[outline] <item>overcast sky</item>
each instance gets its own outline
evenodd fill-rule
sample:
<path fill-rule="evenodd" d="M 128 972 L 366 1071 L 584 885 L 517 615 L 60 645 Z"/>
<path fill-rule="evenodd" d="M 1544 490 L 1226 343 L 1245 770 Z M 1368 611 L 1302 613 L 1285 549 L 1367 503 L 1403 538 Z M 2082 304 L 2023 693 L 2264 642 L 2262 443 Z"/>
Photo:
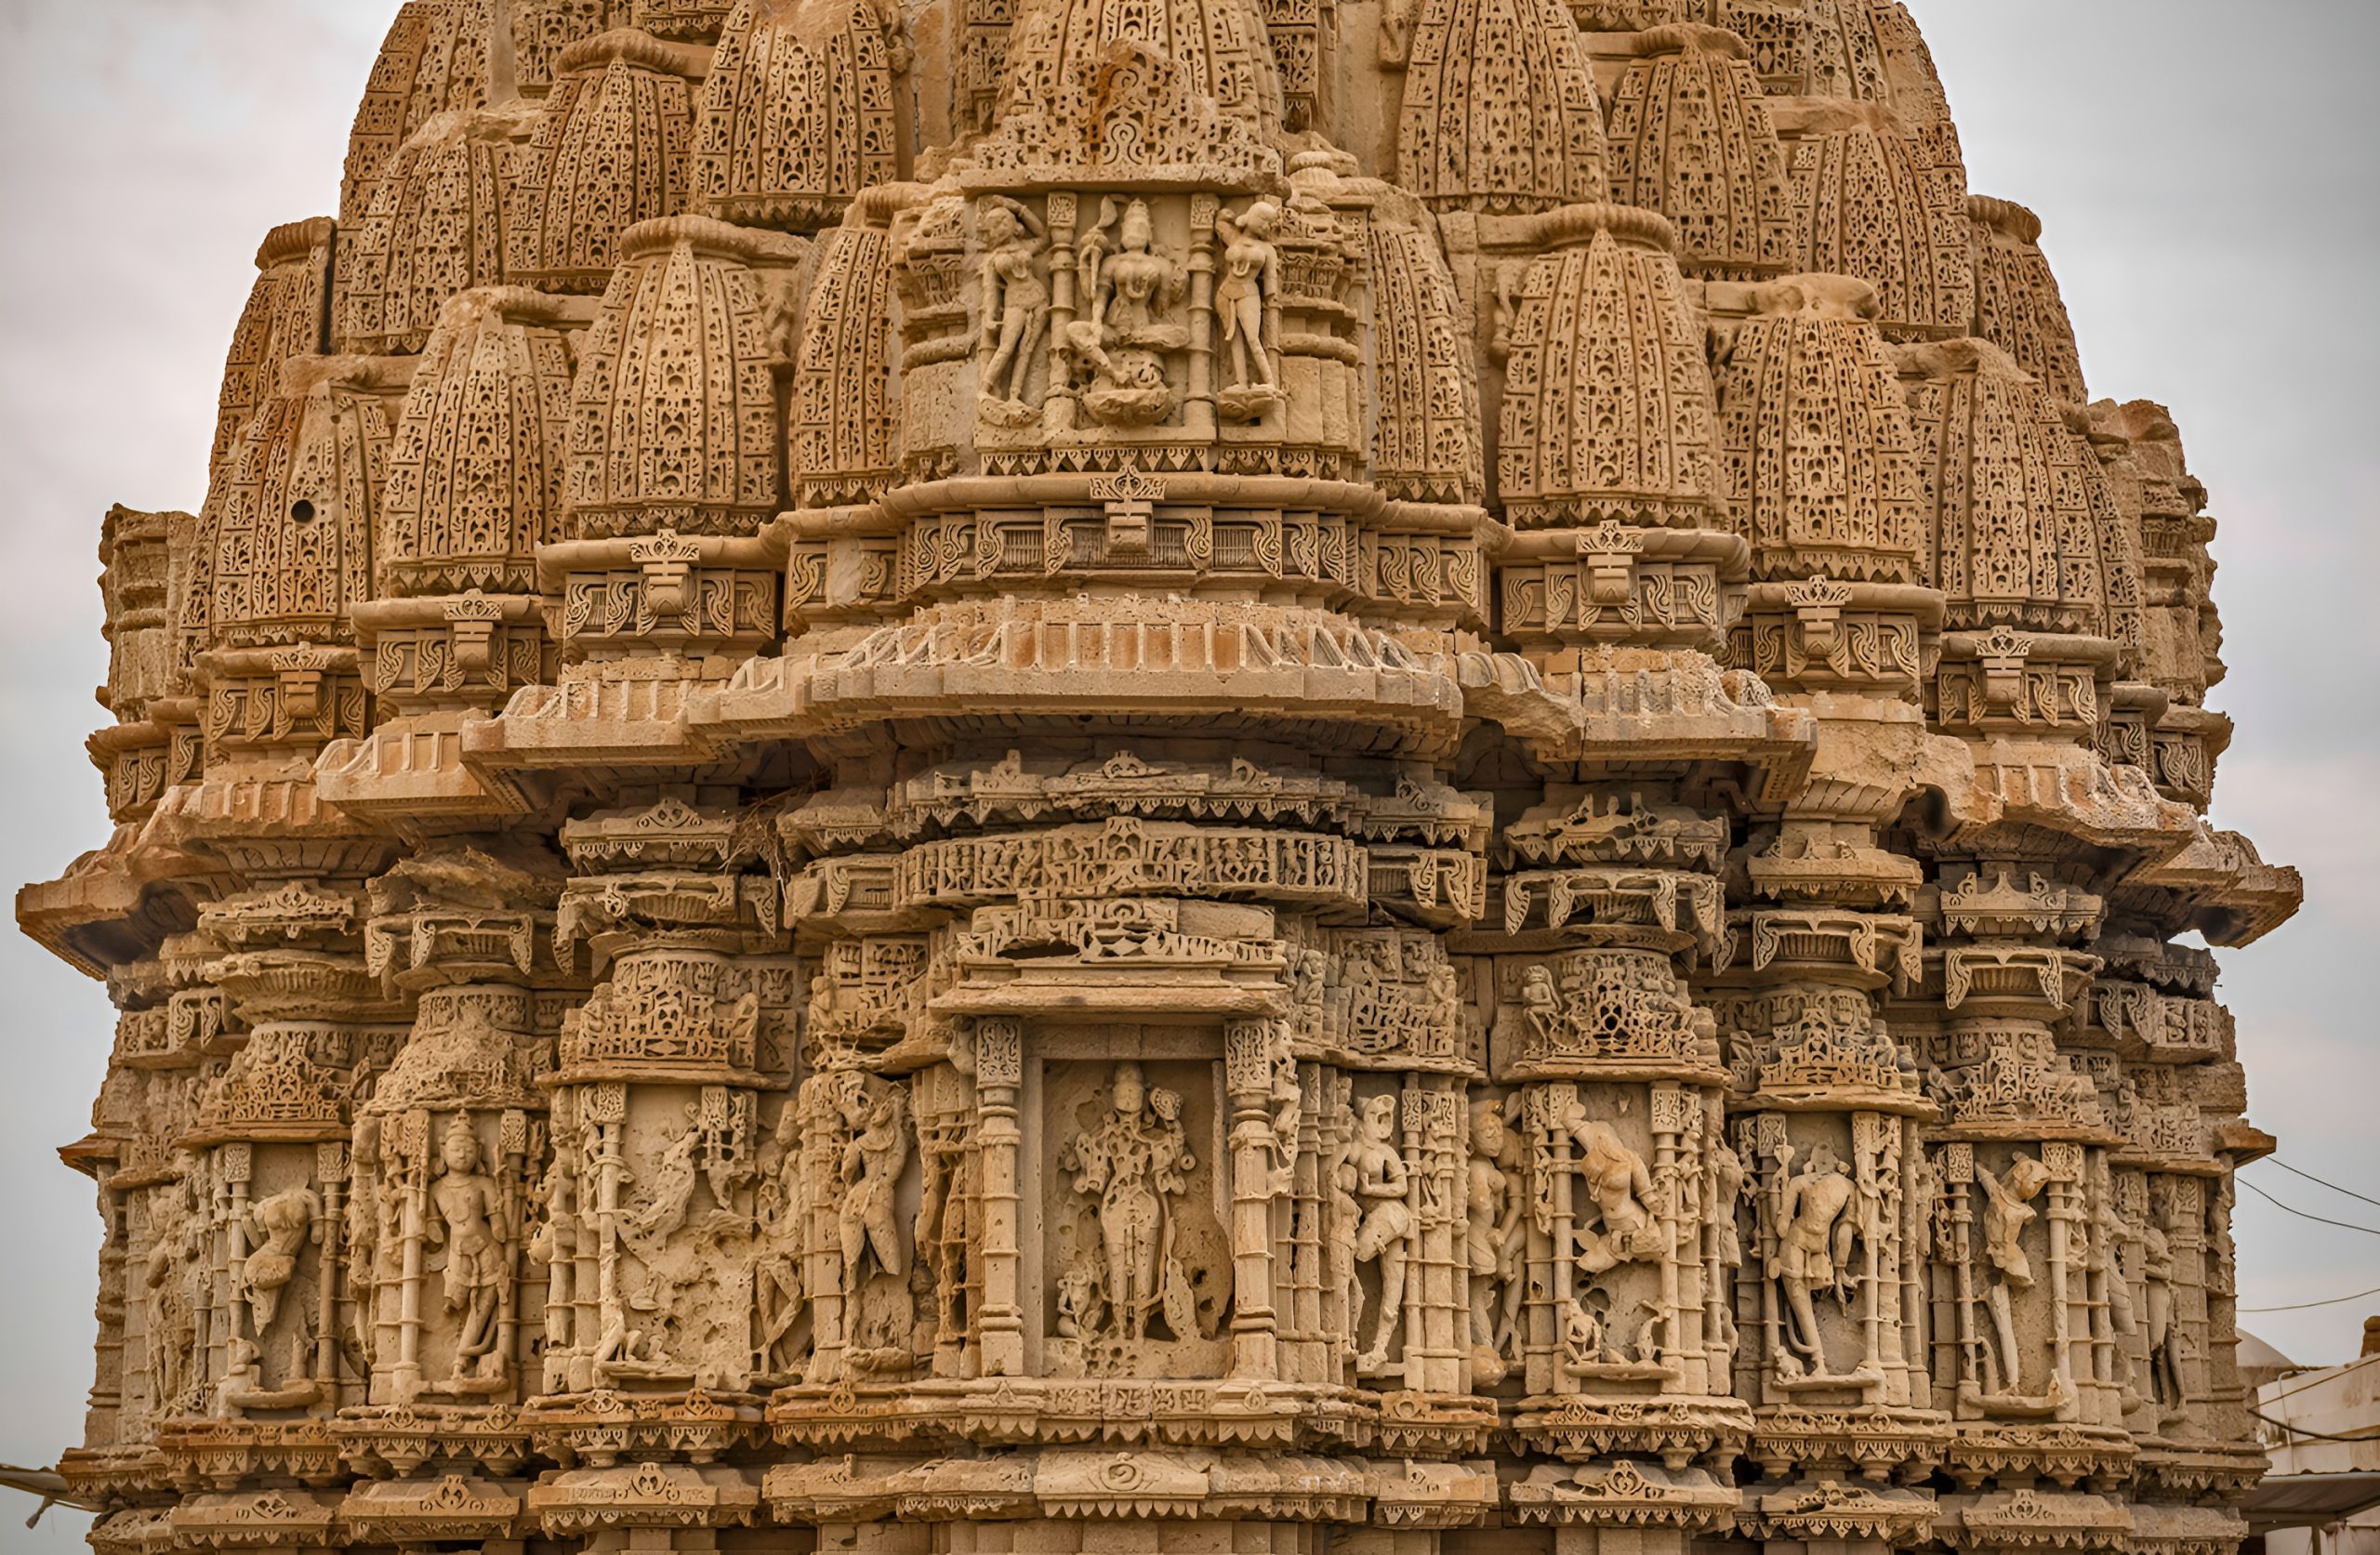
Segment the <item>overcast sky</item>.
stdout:
<path fill-rule="evenodd" d="M 2255 1121 L 2279 1135 L 2290 1164 L 2380 1200 L 2380 1054 L 2370 946 L 2380 933 L 2380 827 L 2373 821 L 2380 732 L 2369 621 L 2380 609 L 2380 452 L 2375 452 L 2374 164 L 2380 7 L 2359 0 L 1911 0 L 1946 75 L 1977 191 L 2025 202 L 2043 215 L 2095 394 L 2169 403 L 2215 500 L 2230 678 L 2214 697 L 2241 726 L 2221 772 L 2217 816 L 2307 876 L 2306 913 L 2266 944 L 2227 955 L 2222 994 L 2239 1016 Z M 0 521 L 12 588 L 1 617 L 0 882 L 52 877 L 108 827 L 82 740 L 104 717 L 88 693 L 105 676 L 93 548 L 107 507 L 197 509 L 223 352 L 270 225 L 334 210 L 346 131 L 393 0 L 0 0 Z M 44 1465 L 77 1436 L 88 1377 L 98 1232 L 88 1181 L 58 1165 L 53 1149 L 80 1135 L 103 1069 L 112 1018 L 99 988 L 13 934 L 0 942 L 0 1460 Z M 2314 1225 L 2243 1192 L 2238 1219 L 2244 1306 L 2303 1302 L 2380 1286 L 2380 1236 Z M 2241 1320 L 2303 1363 L 2348 1359 L 2374 1298 Z M 2380 1229 L 2380 1206 L 2338 1196 L 2264 1163 L 2244 1176 L 2296 1209 Z M 53 1512 L 31 1548 L 79 1549 L 80 1517 Z"/>

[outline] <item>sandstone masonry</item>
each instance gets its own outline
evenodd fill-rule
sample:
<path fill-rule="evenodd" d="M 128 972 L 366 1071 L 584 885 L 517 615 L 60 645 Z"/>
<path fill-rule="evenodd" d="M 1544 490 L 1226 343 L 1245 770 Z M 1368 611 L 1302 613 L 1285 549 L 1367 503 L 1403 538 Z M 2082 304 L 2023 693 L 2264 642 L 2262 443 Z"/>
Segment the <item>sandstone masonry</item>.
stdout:
<path fill-rule="evenodd" d="M 2286 920 L 2300 883 L 2203 817 L 2225 741 L 2204 496 L 2160 406 L 2092 401 L 2031 213 L 1968 191 L 1958 134 L 1916 26 L 1889 0 L 416 0 L 400 9 L 354 122 L 340 213 L 271 231 L 230 351 L 204 510 L 107 516 L 110 725 L 89 739 L 117 829 L 18 903 L 25 930 L 107 984 L 121 1016 L 92 1131 L 64 1155 L 95 1179 L 107 1233 L 87 1439 L 62 1464 L 104 1555 L 215 1549 L 833 1550 L 869 1555 L 2229 1555 L 2260 1466 L 2236 1377 L 2231 1170 L 2261 1153 L 2211 955 Z"/>

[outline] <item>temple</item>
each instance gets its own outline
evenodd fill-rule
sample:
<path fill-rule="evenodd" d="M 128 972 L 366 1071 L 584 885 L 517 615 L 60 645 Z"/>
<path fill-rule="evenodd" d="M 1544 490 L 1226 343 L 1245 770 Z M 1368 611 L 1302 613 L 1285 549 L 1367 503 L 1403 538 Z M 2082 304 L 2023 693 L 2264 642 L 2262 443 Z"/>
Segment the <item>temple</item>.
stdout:
<path fill-rule="evenodd" d="M 66 1163 L 93 1179 L 105 1234 L 87 1435 L 60 1464 L 99 1551 L 832 1551 L 873 1555 L 2231 1555 L 2261 1467 L 2236 1370 L 2232 1169 L 2262 1154 L 2212 957 L 2287 920 L 2301 884 L 2205 816 L 2226 740 L 2207 502 L 2164 408 L 2092 399 L 2032 213 L 1976 193 L 1927 46 L 1897 0 L 408 0 L 368 75 L 337 212 L 271 231 L 230 349 L 201 510 L 105 516 L 107 842 L 17 900 L 23 929 L 105 985 L 118 1012 L 107 1083 Z"/>

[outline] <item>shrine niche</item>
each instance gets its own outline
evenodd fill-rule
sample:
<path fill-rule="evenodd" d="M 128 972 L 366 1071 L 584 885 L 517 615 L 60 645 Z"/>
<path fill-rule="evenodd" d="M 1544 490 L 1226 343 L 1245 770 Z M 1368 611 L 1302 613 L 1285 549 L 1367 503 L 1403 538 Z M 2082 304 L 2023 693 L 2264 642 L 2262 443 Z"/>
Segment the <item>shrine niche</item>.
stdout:
<path fill-rule="evenodd" d="M 108 986 L 115 1025 L 91 1130 L 63 1153 L 96 1184 L 104 1233 L 88 1431 L 60 1467 L 104 1555 L 209 1549 L 849 1550 L 864 1555 L 1709 1555 L 1757 1547 L 1991 1551 L 2237 1547 L 2259 1457 L 2240 1390 L 2231 1173 L 2262 1153 L 2214 957 L 2285 922 L 2301 885 L 2205 818 L 2226 742 L 2209 503 L 2162 406 L 2085 399 L 2073 333 L 2030 211 L 1974 194 L 1934 63 L 1897 0 L 416 0 L 399 8 L 347 147 L 341 212 L 268 233 L 225 365 L 197 510 L 105 517 L 107 843 L 18 899 L 24 929 Z"/>

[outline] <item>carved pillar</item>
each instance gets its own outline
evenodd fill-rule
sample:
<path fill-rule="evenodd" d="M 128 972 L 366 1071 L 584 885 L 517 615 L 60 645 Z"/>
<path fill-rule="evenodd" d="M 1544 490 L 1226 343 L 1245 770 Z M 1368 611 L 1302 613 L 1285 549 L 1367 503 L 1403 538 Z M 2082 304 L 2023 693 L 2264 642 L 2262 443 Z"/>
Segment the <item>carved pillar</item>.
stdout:
<path fill-rule="evenodd" d="M 992 1377 L 1023 1375 L 1025 1367 L 1024 1324 L 1019 1268 L 1018 1217 L 1021 1131 L 1018 1123 L 1019 1091 L 1023 1082 L 1023 1028 L 1019 1021 L 980 1018 L 973 1022 L 972 1040 L 978 1097 L 981 1170 L 983 1299 L 981 1321 L 984 1375 Z"/>
<path fill-rule="evenodd" d="M 1232 1376 L 1269 1379 L 1278 1375 L 1276 1289 L 1276 1165 L 1287 1144 L 1275 1139 L 1270 1108 L 1275 1064 L 1276 1025 L 1270 1021 L 1236 1021 L 1225 1023 L 1223 1034 L 1226 1085 L 1232 1108 L 1230 1130 L 1232 1216 L 1230 1229 L 1233 1265 Z"/>
<path fill-rule="evenodd" d="M 2118 1256 L 2116 1190 L 2105 1153 L 2116 1138 L 2084 1067 L 2056 1035 L 2080 1020 L 2096 958 L 2069 947 L 2096 933 L 2102 910 L 2098 898 L 2042 877 L 1987 863 L 1964 873 L 1950 865 L 1938 899 L 1940 945 L 1928 953 L 1925 992 L 1937 1001 L 1939 1028 L 1929 1043 L 1946 1114 L 1927 1143 L 1935 1237 L 1934 1384 L 1953 1416 L 1946 1467 L 1965 1490 L 2014 1483 L 2018 1475 L 2047 1473 L 2070 1485 L 2108 1487 L 2130 1469 L 2107 1268 Z M 2093 1515 L 2088 1496 L 2049 1498 L 2037 1522 Z M 1990 1512 L 1992 1490 L 1964 1513 Z"/>

